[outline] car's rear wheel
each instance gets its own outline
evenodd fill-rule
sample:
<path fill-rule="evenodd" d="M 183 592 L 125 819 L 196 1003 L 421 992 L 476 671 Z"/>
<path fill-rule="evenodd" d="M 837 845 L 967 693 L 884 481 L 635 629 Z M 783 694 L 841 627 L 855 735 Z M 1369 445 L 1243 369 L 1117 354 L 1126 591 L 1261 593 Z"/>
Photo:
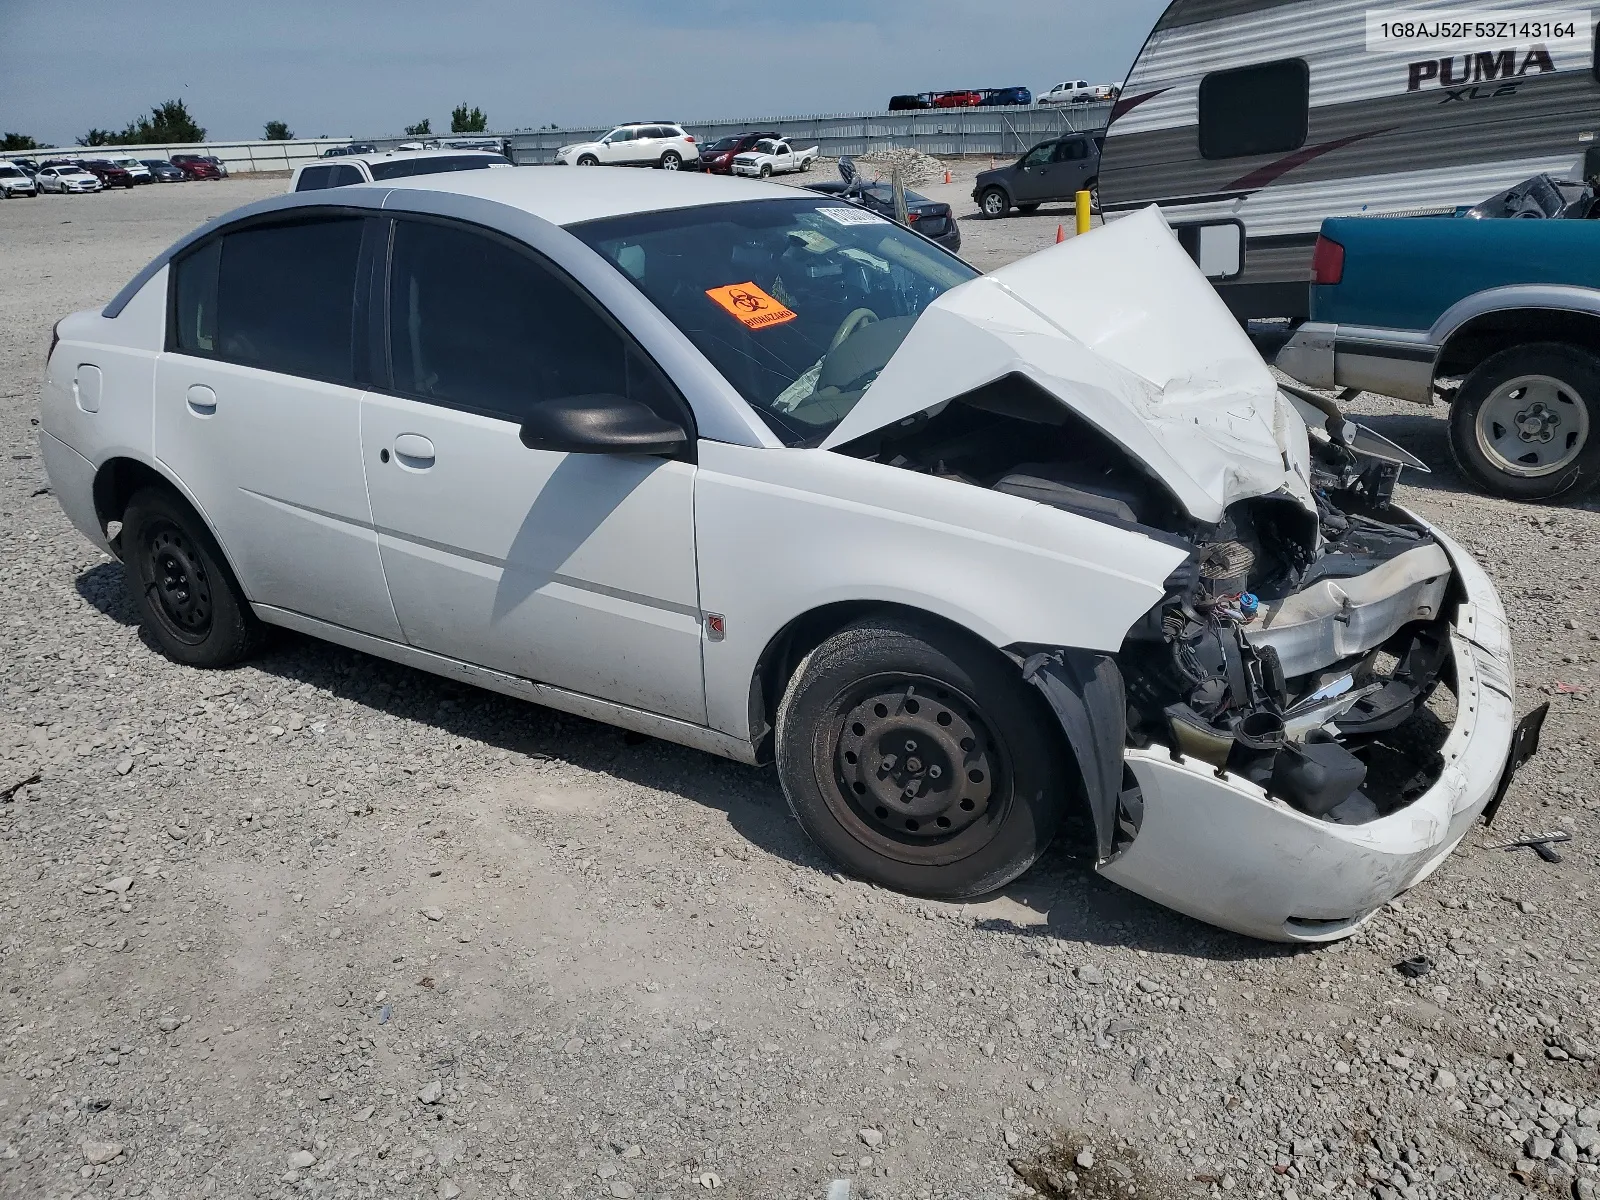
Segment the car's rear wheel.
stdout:
<path fill-rule="evenodd" d="M 1556 343 L 1541 343 L 1509 348 L 1489 357 L 1467 376 L 1451 406 L 1450 445 L 1457 465 L 1471 481 L 1490 494 L 1529 501 L 1576 500 L 1592 491 L 1600 474 L 1600 358 L 1574 346 Z"/>
<path fill-rule="evenodd" d="M 849 625 L 806 655 L 779 705 L 775 739 L 778 773 L 792 810 L 807 834 L 836 862 L 854 874 L 889 888 L 930 897 L 961 899 L 990 892 L 1020 875 L 1045 851 L 1057 830 L 1070 784 L 1068 760 L 1042 700 L 1003 656 L 970 636 L 930 622 L 884 615 Z"/>
<path fill-rule="evenodd" d="M 1099 213 L 1100 209 L 1100 198 L 1098 188 L 1098 178 L 1090 180 L 1084 187 L 1090 194 L 1090 205 L 1092 213 Z"/>
<path fill-rule="evenodd" d="M 232 574 L 207 526 L 187 504 L 168 489 L 151 487 L 138 490 L 125 507 L 120 538 L 126 585 L 145 627 L 168 658 L 187 665 L 210 668 L 228 666 L 246 657 L 262 643 L 264 632 Z"/>
<path fill-rule="evenodd" d="M 680 169 L 682 162 L 682 156 L 676 152 L 669 150 L 662 154 L 659 164 L 663 170 L 676 171 Z"/>
<path fill-rule="evenodd" d="M 991 219 L 1003 217 L 1009 212 L 1010 205 L 1009 198 L 1001 188 L 994 187 L 985 190 L 980 196 L 979 203 L 980 209 L 984 216 Z"/>
<path fill-rule="evenodd" d="M 598 160 L 596 156 L 592 154 L 584 154 L 579 156 L 576 166 L 594 166 L 598 165 Z"/>

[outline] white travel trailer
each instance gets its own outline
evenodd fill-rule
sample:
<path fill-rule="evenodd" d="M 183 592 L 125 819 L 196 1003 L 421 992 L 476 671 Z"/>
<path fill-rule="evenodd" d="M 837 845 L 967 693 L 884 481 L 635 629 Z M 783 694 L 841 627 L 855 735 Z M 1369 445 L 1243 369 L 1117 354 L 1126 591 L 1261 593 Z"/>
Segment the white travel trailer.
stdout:
<path fill-rule="evenodd" d="M 1382 37 L 1382 11 L 1354 0 L 1172 0 L 1138 54 L 1109 120 L 1099 178 L 1102 207 L 1110 215 L 1158 202 L 1171 223 L 1221 223 L 1209 242 L 1244 241 L 1233 252 L 1209 250 L 1203 266 L 1239 318 L 1306 317 L 1312 247 L 1324 217 L 1444 211 L 1472 204 L 1542 171 L 1570 178 L 1600 173 L 1600 89 L 1588 9 L 1574 6 L 1571 25 L 1525 0 L 1494 4 L 1496 15 L 1527 14 L 1510 41 L 1473 51 L 1412 40 L 1391 47 Z M 1185 238 L 1196 252 L 1199 234 Z"/>

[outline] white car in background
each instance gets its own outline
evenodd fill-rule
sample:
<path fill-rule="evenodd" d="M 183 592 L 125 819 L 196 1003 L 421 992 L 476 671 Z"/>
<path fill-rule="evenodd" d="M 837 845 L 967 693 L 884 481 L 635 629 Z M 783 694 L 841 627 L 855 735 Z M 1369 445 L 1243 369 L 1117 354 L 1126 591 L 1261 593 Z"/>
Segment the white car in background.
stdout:
<path fill-rule="evenodd" d="M 18 196 L 37 197 L 38 189 L 34 179 L 18 165 L 7 160 L 0 160 L 0 197 L 8 199 Z"/>
<path fill-rule="evenodd" d="M 88 193 L 101 191 L 104 186 L 98 177 L 76 165 L 66 164 L 42 167 L 34 179 L 40 191 L 58 193 Z"/>
<path fill-rule="evenodd" d="M 775 174 L 808 171 L 819 155 L 817 145 L 807 149 L 794 149 L 786 139 L 761 139 L 751 148 L 735 156 L 732 163 L 732 174 L 765 178 Z"/>
<path fill-rule="evenodd" d="M 501 154 L 470 150 L 407 151 L 402 147 L 394 151 L 380 153 L 341 156 L 332 161 L 318 159 L 297 168 L 291 178 L 289 192 L 316 191 L 362 183 L 391 181 L 412 176 L 507 167 L 514 165 Z"/>
<path fill-rule="evenodd" d="M 616 172 L 479 171 L 260 201 L 214 220 L 157 257 L 107 305 L 59 322 L 40 399 L 42 456 L 63 511 L 94 544 L 122 560 L 130 600 L 154 644 L 180 664 L 223 668 L 253 653 L 272 625 L 749 763 L 771 761 L 798 822 L 845 871 L 908 893 L 959 900 L 993 891 L 1025 871 L 1061 832 L 1110 880 L 1202 920 L 1265 939 L 1337 940 L 1436 868 L 1506 789 L 1543 712 L 1515 721 L 1509 628 L 1495 588 L 1467 552 L 1389 498 L 1406 453 L 1349 421 L 1326 397 L 1283 390 L 1154 206 L 984 276 L 921 236 L 845 201 L 758 181 Z"/>
<path fill-rule="evenodd" d="M 1085 103 L 1113 99 L 1117 91 L 1115 85 L 1094 85 L 1082 80 L 1059 83 L 1038 97 L 1037 104 L 1056 104 Z"/>
<path fill-rule="evenodd" d="M 557 161 L 565 165 L 587 166 L 604 165 L 657 166 L 672 172 L 698 161 L 699 151 L 695 138 L 675 122 L 621 124 L 599 140 L 563 146 L 556 151 Z"/>

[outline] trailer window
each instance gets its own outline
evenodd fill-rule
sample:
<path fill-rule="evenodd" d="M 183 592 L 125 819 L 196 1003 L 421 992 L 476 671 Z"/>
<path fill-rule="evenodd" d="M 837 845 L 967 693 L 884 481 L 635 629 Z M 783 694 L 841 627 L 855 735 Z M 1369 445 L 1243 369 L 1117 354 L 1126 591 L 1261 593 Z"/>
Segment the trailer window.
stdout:
<path fill-rule="evenodd" d="M 1309 73 L 1306 61 L 1297 58 L 1207 74 L 1199 85 L 1199 147 L 1205 159 L 1222 159 L 1292 151 L 1304 145 L 1307 134 L 1309 99 Z"/>

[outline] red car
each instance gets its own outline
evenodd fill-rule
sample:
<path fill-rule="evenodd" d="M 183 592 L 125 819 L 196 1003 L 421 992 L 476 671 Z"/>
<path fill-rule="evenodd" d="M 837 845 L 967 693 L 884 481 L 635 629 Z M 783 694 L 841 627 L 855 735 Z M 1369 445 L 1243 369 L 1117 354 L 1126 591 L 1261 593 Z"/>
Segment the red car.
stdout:
<path fill-rule="evenodd" d="M 981 92 L 966 90 L 937 93 L 933 96 L 933 107 L 940 108 L 974 107 L 981 105 L 983 98 Z"/>
<path fill-rule="evenodd" d="M 186 178 L 193 180 L 222 178 L 220 168 L 207 157 L 190 154 L 175 154 L 170 156 L 171 163 L 183 172 Z"/>
<path fill-rule="evenodd" d="M 728 175 L 732 173 L 732 163 L 735 156 L 764 138 L 776 139 L 781 135 L 771 132 L 747 132 L 718 139 L 701 148 L 699 167 L 703 172 Z"/>
<path fill-rule="evenodd" d="M 81 159 L 75 161 L 75 165 L 99 178 L 104 188 L 123 187 L 131 190 L 136 184 L 133 175 L 125 169 L 103 160 Z"/>

